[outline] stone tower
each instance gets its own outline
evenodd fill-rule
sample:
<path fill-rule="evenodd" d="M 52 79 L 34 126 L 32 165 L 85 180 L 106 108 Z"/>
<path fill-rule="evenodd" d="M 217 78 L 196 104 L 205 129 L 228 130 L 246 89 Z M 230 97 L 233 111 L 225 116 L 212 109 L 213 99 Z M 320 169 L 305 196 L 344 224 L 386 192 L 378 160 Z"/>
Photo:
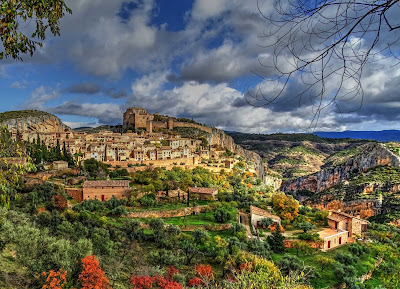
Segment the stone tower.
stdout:
<path fill-rule="evenodd" d="M 123 116 L 123 128 L 126 129 L 130 129 L 145 128 L 146 130 L 146 123 L 153 120 L 154 116 L 146 111 L 144 108 L 132 107 L 127 109 Z"/>

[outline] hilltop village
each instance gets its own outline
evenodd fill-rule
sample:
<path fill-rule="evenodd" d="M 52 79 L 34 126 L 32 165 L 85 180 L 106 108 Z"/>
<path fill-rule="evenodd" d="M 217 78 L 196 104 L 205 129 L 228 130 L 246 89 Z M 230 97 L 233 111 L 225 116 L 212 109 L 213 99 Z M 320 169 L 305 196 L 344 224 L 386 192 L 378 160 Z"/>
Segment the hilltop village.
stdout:
<path fill-rule="evenodd" d="M 143 108 L 131 107 L 125 112 L 123 118 L 123 132 L 114 132 L 110 130 L 103 130 L 91 133 L 71 130 L 66 128 L 61 131 L 43 132 L 36 132 L 28 129 L 12 127 L 10 131 L 13 139 L 20 138 L 25 141 L 32 142 L 41 142 L 49 149 L 56 146 L 65 147 L 78 163 L 84 160 L 92 159 L 109 164 L 113 166 L 130 167 L 143 165 L 162 166 L 182 165 L 187 166 L 200 165 L 202 158 L 208 158 L 226 152 L 216 147 L 211 148 L 205 138 L 200 139 L 185 138 L 173 131 L 173 127 L 185 127 L 211 133 L 212 128 L 196 123 L 188 119 L 179 119 L 161 115 L 157 113 L 153 115 L 149 113 Z M 234 160 L 228 160 L 215 167 L 232 168 Z M 55 167 L 61 164 L 57 163 Z"/>

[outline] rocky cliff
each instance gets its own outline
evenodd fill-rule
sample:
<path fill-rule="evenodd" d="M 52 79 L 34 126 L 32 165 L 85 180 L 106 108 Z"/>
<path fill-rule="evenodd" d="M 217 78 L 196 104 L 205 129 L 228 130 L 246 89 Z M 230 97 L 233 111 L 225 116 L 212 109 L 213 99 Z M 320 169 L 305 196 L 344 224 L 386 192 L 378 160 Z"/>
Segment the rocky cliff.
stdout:
<path fill-rule="evenodd" d="M 26 133 L 35 132 L 44 133 L 66 131 L 71 129 L 63 123 L 59 118 L 49 113 L 44 112 L 35 110 L 24 110 L 22 111 L 13 111 L 2 113 L 0 115 L 0 126 L 5 126 L 11 131 L 18 131 Z"/>
<path fill-rule="evenodd" d="M 233 138 L 225 133 L 224 131 L 217 129 L 213 129 L 212 133 L 207 135 L 207 139 L 210 145 L 217 145 L 227 149 L 242 156 L 251 161 L 255 163 L 256 170 L 260 178 L 263 179 L 265 174 L 265 169 L 263 161 L 260 155 L 252 151 L 244 149 L 244 148 L 234 142 Z"/>
<path fill-rule="evenodd" d="M 400 158 L 394 154 L 381 143 L 369 143 L 360 147 L 361 153 L 349 159 L 341 165 L 331 168 L 327 168 L 311 175 L 292 180 L 287 180 L 282 183 L 281 189 L 286 192 L 307 190 L 313 192 L 319 192 L 334 186 L 349 178 L 351 174 L 359 173 L 378 166 L 400 166 Z"/>

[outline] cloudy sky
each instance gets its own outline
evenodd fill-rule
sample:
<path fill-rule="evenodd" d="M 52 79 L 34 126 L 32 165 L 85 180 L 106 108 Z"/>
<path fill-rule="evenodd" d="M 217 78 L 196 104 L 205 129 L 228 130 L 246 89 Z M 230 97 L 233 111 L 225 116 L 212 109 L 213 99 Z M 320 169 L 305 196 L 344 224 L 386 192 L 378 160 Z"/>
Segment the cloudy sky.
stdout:
<path fill-rule="evenodd" d="M 122 123 L 122 113 L 130 106 L 143 107 L 153 113 L 157 112 L 174 116 L 192 118 L 202 123 L 233 131 L 266 133 L 283 132 L 305 132 L 312 120 L 312 107 L 308 104 L 301 104 L 294 98 L 300 85 L 295 79 L 286 87 L 283 100 L 266 106 L 256 107 L 248 104 L 243 97 L 247 91 L 255 91 L 261 86 L 264 94 L 273 93 L 275 88 L 268 85 L 260 75 L 267 78 L 274 76 L 274 70 L 260 66 L 259 59 L 269 59 L 271 51 L 263 46 L 263 35 L 269 27 L 258 10 L 256 0 L 138 0 L 129 2 L 116 0 L 73 0 L 65 2 L 74 12 L 61 20 L 61 37 L 47 37 L 43 48 L 38 49 L 33 58 L 25 56 L 23 62 L 16 62 L 8 59 L 0 62 L 1 111 L 28 109 L 44 110 L 55 114 L 72 127 Z M 400 65 L 393 65 L 397 60 L 382 54 L 382 61 L 365 67 L 363 81 L 365 94 L 362 108 L 354 112 L 344 110 L 339 114 L 335 108 L 328 107 L 320 116 L 316 130 L 367 130 L 400 129 L 399 116 Z M 266 13 L 272 9 L 271 1 L 261 1 L 261 9 Z M 333 88 L 338 84 L 333 81 L 328 85 Z"/>

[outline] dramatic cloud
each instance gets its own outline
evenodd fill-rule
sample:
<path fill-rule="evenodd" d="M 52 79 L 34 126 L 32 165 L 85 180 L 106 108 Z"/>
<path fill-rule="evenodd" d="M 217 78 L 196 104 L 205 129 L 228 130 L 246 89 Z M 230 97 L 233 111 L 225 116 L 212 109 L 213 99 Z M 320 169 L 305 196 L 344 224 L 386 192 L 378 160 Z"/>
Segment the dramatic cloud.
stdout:
<path fill-rule="evenodd" d="M 65 115 L 78 115 L 88 117 L 92 117 L 98 119 L 100 123 L 113 124 L 122 123 L 122 111 L 119 105 L 112 103 L 103 103 L 99 104 L 89 103 L 81 103 L 65 102 L 57 107 L 46 108 L 46 111 L 56 114 Z"/>
<path fill-rule="evenodd" d="M 65 89 L 65 91 L 71 93 L 75 93 L 80 94 L 78 93 L 87 94 L 94 94 L 100 92 L 101 89 L 100 86 L 95 83 L 87 82 L 85 83 L 83 83 L 75 84 Z"/>
<path fill-rule="evenodd" d="M 76 123 L 71 126 L 84 126 L 82 122 L 88 121 L 94 124 L 114 124 L 122 122 L 122 113 L 128 106 L 141 106 L 153 112 L 197 119 L 197 121 L 229 130 L 252 132 L 304 131 L 310 128 L 319 100 L 310 96 L 319 88 L 315 87 L 299 98 L 298 93 L 305 89 L 303 81 L 311 81 L 307 76 L 295 74 L 277 100 L 269 103 L 283 86 L 270 81 L 277 72 L 271 68 L 273 51 L 265 45 L 271 38 L 264 38 L 269 29 L 257 6 L 266 14 L 273 11 L 273 1 L 213 0 L 193 0 L 185 11 L 178 7 L 166 15 L 162 8 L 164 2 L 153 0 L 114 1 L 104 0 L 93 1 L 87 0 L 74 1 L 68 0 L 68 4 L 73 11 L 73 15 L 66 15 L 61 21 L 61 37 L 49 37 L 34 56 L 17 65 L 7 59 L 0 68 L 0 78 L 13 93 L 22 93 L 16 88 L 23 88 L 29 93 L 18 106 L 22 108 L 42 109 L 62 116 L 73 115 Z M 327 99 L 321 102 L 328 107 L 319 115 L 316 130 L 366 129 L 396 126 L 400 118 L 398 88 L 400 84 L 400 66 L 394 65 L 399 61 L 389 55 L 378 53 L 374 57 L 374 63 L 365 66 L 363 73 L 364 98 L 340 98 L 332 104 Z M 326 95 L 331 96 L 340 83 L 340 75 L 333 74 L 326 86 Z M 292 69 L 292 65 L 281 56 L 284 65 L 279 68 L 285 71 Z M 344 88 L 349 89 L 352 85 L 349 81 Z M 367 40 L 359 39 L 361 45 Z"/>

